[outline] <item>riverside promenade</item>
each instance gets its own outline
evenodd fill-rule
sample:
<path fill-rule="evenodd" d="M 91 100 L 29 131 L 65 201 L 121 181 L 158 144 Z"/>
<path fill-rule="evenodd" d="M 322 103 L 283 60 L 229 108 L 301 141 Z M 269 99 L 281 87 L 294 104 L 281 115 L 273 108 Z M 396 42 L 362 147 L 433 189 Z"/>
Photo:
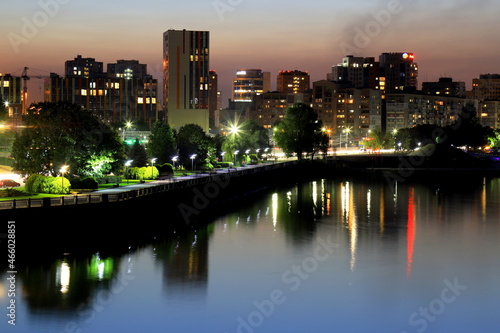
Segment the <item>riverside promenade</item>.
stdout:
<path fill-rule="evenodd" d="M 222 177 L 226 179 L 240 178 L 247 175 L 253 175 L 268 172 L 273 170 L 286 168 L 296 164 L 298 161 L 293 161 L 275 162 L 269 162 L 257 165 L 250 165 L 243 167 L 237 167 L 222 169 L 218 169 L 211 172 L 176 177 L 165 180 L 157 180 L 149 182 L 139 183 L 85 193 L 69 195 L 64 195 L 59 197 L 43 198 L 16 199 L 5 201 L 0 201 L 0 210 L 37 208 L 44 207 L 52 207 L 78 205 L 97 204 L 117 202 L 124 201 L 156 194 L 174 192 L 178 190 L 194 187 L 199 185 L 206 184 Z"/>

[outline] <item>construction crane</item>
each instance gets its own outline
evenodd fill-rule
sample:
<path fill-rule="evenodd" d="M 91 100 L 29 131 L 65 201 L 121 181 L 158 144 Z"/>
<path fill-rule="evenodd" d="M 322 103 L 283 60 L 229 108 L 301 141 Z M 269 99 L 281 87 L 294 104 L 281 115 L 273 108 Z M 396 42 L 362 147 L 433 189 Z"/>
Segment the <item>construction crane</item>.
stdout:
<path fill-rule="evenodd" d="M 28 86 L 27 81 L 31 79 L 31 78 L 28 74 L 29 67 L 24 67 L 21 77 L 23 79 L 22 98 L 22 111 L 23 115 L 25 113 L 27 109 L 28 97 Z M 35 75 L 34 78 L 39 79 L 43 79 L 51 77 L 49 76 L 39 75 Z"/>

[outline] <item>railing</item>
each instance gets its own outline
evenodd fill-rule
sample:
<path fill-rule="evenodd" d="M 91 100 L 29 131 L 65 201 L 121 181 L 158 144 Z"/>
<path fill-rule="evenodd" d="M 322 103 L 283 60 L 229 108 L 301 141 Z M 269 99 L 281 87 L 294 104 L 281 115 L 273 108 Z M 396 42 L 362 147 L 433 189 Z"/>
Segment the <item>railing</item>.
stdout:
<path fill-rule="evenodd" d="M 296 161 L 291 161 L 279 163 L 267 164 L 246 169 L 237 169 L 233 171 L 228 171 L 228 173 L 213 173 L 198 175 L 194 178 L 183 180 L 176 180 L 167 184 L 161 184 L 135 189 L 127 190 L 125 189 L 121 192 L 114 194 L 100 193 L 96 192 L 89 194 L 70 195 L 66 196 L 47 198 L 42 198 L 16 199 L 5 201 L 0 201 L 0 210 L 46 207 L 93 204 L 108 202 L 116 202 L 129 200 L 140 197 L 167 192 L 208 183 L 216 180 L 217 177 L 239 177 L 274 170 L 280 168 L 287 167 L 296 164 Z"/>

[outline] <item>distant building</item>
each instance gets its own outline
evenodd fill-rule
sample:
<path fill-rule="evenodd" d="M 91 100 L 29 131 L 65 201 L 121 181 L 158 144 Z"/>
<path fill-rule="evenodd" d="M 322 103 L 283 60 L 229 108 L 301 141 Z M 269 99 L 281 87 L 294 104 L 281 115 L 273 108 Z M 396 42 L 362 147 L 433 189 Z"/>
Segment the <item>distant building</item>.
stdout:
<path fill-rule="evenodd" d="M 466 97 L 466 91 L 465 82 L 456 82 L 451 78 L 445 77 L 441 77 L 438 82 L 422 82 L 422 91 L 424 94 L 435 95 L 447 96 L 454 97 Z"/>
<path fill-rule="evenodd" d="M 157 111 L 157 80 L 147 73 L 147 66 L 140 63 L 136 60 L 120 60 L 115 64 L 108 64 L 109 73 L 102 72 L 103 65 L 92 58 L 83 58 L 79 55 L 74 61 L 66 61 L 66 76 L 62 77 L 52 72 L 49 78 L 45 79 L 45 94 L 44 98 L 46 102 L 55 102 L 64 101 L 79 104 L 85 108 L 92 111 L 109 122 L 117 122 L 130 121 L 137 122 L 141 121 L 151 125 L 158 118 Z"/>
<path fill-rule="evenodd" d="M 80 55 L 76 55 L 78 56 L 73 60 L 69 60 L 65 62 L 65 77 L 72 78 L 92 78 L 103 77 L 105 76 L 104 71 L 103 62 L 99 62 L 94 59 L 96 58 L 84 58 Z"/>
<path fill-rule="evenodd" d="M 285 114 L 287 108 L 297 103 L 311 104 L 311 91 L 302 93 L 272 92 L 268 92 L 255 96 L 252 105 L 248 114 L 248 117 L 256 121 L 261 126 L 265 128 L 270 129 L 277 125 L 280 120 L 284 118 Z"/>
<path fill-rule="evenodd" d="M 387 93 L 392 93 L 406 91 L 414 91 L 417 89 L 418 81 L 418 66 L 414 61 L 415 57 L 413 53 L 403 52 L 405 53 L 382 53 L 379 58 L 380 74 L 380 84 L 379 89 Z"/>
<path fill-rule="evenodd" d="M 187 124 L 194 123 L 200 125 L 207 133 L 209 129 L 209 76 L 209 31 L 167 30 L 163 35 L 163 85 L 164 107 L 167 113 L 168 122 L 172 127 L 177 128 Z"/>
<path fill-rule="evenodd" d="M 22 78 L 13 76 L 9 74 L 4 74 L 6 75 L 0 73 L 0 103 L 3 103 L 7 112 L 7 116 L 16 122 L 21 120 L 23 102 L 22 83 Z"/>
<path fill-rule="evenodd" d="M 500 74 L 482 74 L 479 78 L 473 79 L 472 86 L 471 97 L 480 101 L 491 100 L 500 100 Z"/>
<path fill-rule="evenodd" d="M 284 93 L 302 93 L 310 90 L 310 75 L 306 72 L 297 70 L 291 71 L 283 70 L 278 73 L 277 78 L 277 91 Z"/>
<path fill-rule="evenodd" d="M 342 59 L 342 63 L 332 66 L 332 72 L 327 75 L 327 80 L 339 83 L 351 84 L 355 88 L 364 88 L 379 89 L 378 79 L 380 75 L 379 68 L 379 63 L 375 62 L 375 58 L 371 57 L 356 57 L 349 55 Z"/>
<path fill-rule="evenodd" d="M 209 73 L 209 129 L 214 130 L 216 126 L 216 114 L 219 109 L 220 111 L 219 105 L 220 97 L 219 99 L 218 82 L 218 76 L 215 70 L 210 70 Z"/>
<path fill-rule="evenodd" d="M 418 125 L 427 124 L 433 124 L 439 126 L 445 126 L 453 124 L 457 119 L 466 103 L 466 99 L 464 98 L 434 95 L 429 95 L 421 93 L 393 93 L 387 95 L 386 101 L 387 113 L 387 133 L 395 129 L 408 128 Z"/>
<path fill-rule="evenodd" d="M 479 101 L 477 104 L 477 113 L 480 124 L 484 126 L 488 126 L 495 129 L 500 128 L 500 100 L 487 100 L 483 101 Z"/>
<path fill-rule="evenodd" d="M 379 90 L 367 88 L 352 88 L 350 84 L 341 84 L 326 80 L 313 82 L 313 108 L 318 112 L 318 117 L 323 123 L 327 130 L 334 135 L 340 133 L 345 129 L 352 130 L 353 135 L 361 136 L 366 135 L 369 129 L 373 129 L 380 128 L 381 106 L 381 93 Z"/>
<path fill-rule="evenodd" d="M 236 78 L 233 79 L 232 90 L 232 102 L 239 102 L 252 103 L 254 96 L 259 95 L 263 93 L 271 90 L 270 76 L 270 72 L 264 72 L 260 69 L 241 69 L 236 72 Z"/>

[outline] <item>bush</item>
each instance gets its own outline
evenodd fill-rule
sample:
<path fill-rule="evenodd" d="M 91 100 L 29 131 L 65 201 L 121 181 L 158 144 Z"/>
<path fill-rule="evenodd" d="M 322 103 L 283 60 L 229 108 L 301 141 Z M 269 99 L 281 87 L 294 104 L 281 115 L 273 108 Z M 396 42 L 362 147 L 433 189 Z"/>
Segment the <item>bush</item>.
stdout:
<path fill-rule="evenodd" d="M 229 168 L 233 166 L 233 162 L 218 162 L 216 165 L 216 167 L 223 168 Z"/>
<path fill-rule="evenodd" d="M 159 176 L 159 172 L 156 166 L 149 166 L 148 167 L 144 167 L 140 168 L 141 178 L 138 178 L 142 180 L 145 179 L 151 179 L 149 180 L 157 179 Z"/>
<path fill-rule="evenodd" d="M 160 165 L 158 166 L 158 170 L 161 175 L 173 175 L 174 173 L 174 169 L 172 165 L 173 164 L 168 163 L 164 163 L 166 164 Z"/>
<path fill-rule="evenodd" d="M 41 179 L 45 176 L 38 174 L 31 174 L 26 181 L 25 186 L 26 191 L 33 193 L 39 193 L 40 191 L 40 185 Z"/>
<path fill-rule="evenodd" d="M 94 190 L 98 188 L 98 182 L 92 177 L 85 177 L 87 178 L 79 179 L 74 179 L 71 183 L 71 187 L 75 189 L 90 189 Z"/>
<path fill-rule="evenodd" d="M 67 178 L 63 177 L 57 177 L 45 176 L 38 174 L 32 174 L 26 182 L 25 188 L 28 192 L 33 193 L 47 193 L 52 194 L 69 193 L 70 187 L 71 189 L 71 184 Z"/>
<path fill-rule="evenodd" d="M 96 180 L 98 184 L 116 184 L 121 182 L 122 178 L 121 176 L 106 176 L 98 178 Z M 74 188 L 76 188 L 75 186 Z"/>

